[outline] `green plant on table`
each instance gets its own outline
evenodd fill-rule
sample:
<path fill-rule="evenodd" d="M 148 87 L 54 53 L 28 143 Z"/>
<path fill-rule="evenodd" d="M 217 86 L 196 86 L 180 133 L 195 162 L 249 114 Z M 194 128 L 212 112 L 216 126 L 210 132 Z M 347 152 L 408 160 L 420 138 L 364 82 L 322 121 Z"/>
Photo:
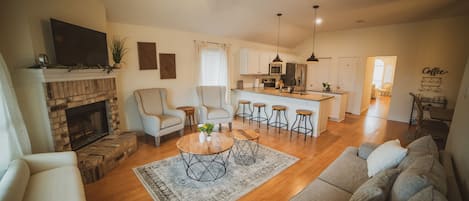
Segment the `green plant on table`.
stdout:
<path fill-rule="evenodd" d="M 207 133 L 207 136 L 211 136 L 212 131 L 213 133 L 214 124 L 210 123 L 206 123 L 204 124 L 200 124 L 198 125 L 198 129 L 199 131 Z"/>

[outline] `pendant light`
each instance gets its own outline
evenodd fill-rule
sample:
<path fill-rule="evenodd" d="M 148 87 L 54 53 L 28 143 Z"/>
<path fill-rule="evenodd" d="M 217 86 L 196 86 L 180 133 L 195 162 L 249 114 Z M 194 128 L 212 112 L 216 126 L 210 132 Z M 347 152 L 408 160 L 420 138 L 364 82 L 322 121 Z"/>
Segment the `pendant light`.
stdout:
<path fill-rule="evenodd" d="M 279 41 L 280 25 L 280 18 L 282 15 L 282 13 L 277 13 L 278 19 L 278 23 L 277 38 L 277 54 L 273 61 L 271 62 L 275 63 L 279 63 L 284 62 L 280 59 L 278 51 L 279 47 Z"/>
<path fill-rule="evenodd" d="M 316 43 L 315 38 L 316 34 L 317 14 L 317 10 L 319 7 L 319 5 L 315 5 L 313 6 L 314 10 L 314 18 L 313 35 L 313 50 L 312 55 L 306 60 L 309 62 L 317 62 L 319 61 L 318 58 L 316 58 L 314 53 L 315 49 L 315 45 Z"/>

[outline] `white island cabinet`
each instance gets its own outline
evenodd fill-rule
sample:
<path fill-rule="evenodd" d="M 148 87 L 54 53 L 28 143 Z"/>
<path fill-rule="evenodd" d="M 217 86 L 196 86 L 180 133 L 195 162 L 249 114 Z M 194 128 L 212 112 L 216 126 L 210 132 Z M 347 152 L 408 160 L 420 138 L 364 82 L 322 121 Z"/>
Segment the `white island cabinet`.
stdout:
<path fill-rule="evenodd" d="M 330 92 L 318 91 L 310 90 L 306 93 L 312 94 L 316 94 L 333 96 L 334 97 L 332 101 L 331 102 L 331 108 L 330 112 L 329 117 L 330 120 L 338 122 L 342 122 L 345 118 L 345 116 L 348 100 L 348 93 L 343 91 L 334 91 Z"/>
<path fill-rule="evenodd" d="M 283 105 L 287 107 L 286 114 L 288 121 L 289 129 L 291 129 L 296 116 L 296 109 L 305 109 L 313 111 L 312 119 L 313 129 L 313 136 L 318 137 L 323 132 L 327 130 L 327 124 L 330 111 L 331 103 L 334 97 L 333 96 L 318 94 L 299 94 L 281 93 L 277 90 L 273 89 L 253 88 L 246 89 L 234 89 L 232 93 L 232 102 L 236 107 L 239 100 L 248 100 L 253 103 L 257 102 L 266 103 L 266 111 L 270 117 L 272 105 Z"/>

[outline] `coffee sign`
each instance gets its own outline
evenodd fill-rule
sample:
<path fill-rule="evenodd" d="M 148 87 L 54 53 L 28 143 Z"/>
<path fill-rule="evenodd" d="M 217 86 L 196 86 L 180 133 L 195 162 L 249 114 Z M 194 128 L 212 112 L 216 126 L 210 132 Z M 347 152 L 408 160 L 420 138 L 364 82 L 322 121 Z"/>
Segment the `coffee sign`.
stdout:
<path fill-rule="evenodd" d="M 422 74 L 427 74 L 432 76 L 443 75 L 449 72 L 446 70 L 441 69 L 438 67 L 425 67 L 424 69 L 423 67 Z"/>

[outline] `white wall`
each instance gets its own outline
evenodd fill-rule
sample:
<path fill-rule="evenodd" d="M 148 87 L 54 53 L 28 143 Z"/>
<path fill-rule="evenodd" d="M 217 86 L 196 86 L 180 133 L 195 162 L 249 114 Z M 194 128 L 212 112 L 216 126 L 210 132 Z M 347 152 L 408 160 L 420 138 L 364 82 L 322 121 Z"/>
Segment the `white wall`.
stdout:
<path fill-rule="evenodd" d="M 443 85 L 444 90 L 441 95 L 445 95 L 449 100 L 449 107 L 454 107 L 459 86 L 466 58 L 469 53 L 469 27 L 467 24 L 469 17 L 465 17 L 447 18 L 413 23 L 392 25 L 358 29 L 318 33 L 317 38 L 316 55 L 320 57 L 331 57 L 336 60 L 340 57 L 345 57 L 356 56 L 362 58 L 363 62 L 368 56 L 385 55 L 390 55 L 397 56 L 393 93 L 388 119 L 405 122 L 408 121 L 411 108 L 411 99 L 408 93 L 412 91 L 416 92 L 420 85 L 421 73 L 422 68 L 429 66 L 435 66 L 443 68 L 449 71 L 445 78 Z M 297 46 L 296 50 L 299 55 L 306 58 L 311 54 L 312 39 L 308 39 L 303 43 Z M 363 88 L 357 83 L 358 90 Z M 362 104 L 360 99 L 358 105 Z M 362 70 L 361 73 L 366 72 Z"/>
<path fill-rule="evenodd" d="M 460 188 L 462 192 L 464 200 L 469 200 L 469 156 L 467 153 L 469 145 L 469 126 L 468 122 L 469 116 L 469 58 L 468 58 L 463 78 L 460 87 L 452 123 L 450 131 L 445 149 L 451 153 L 454 161 L 459 182 Z"/>
<path fill-rule="evenodd" d="M 195 89 L 197 85 L 197 67 L 194 40 L 200 40 L 231 44 L 229 63 L 231 75 L 230 81 L 232 87 L 236 87 L 236 80 L 243 79 L 253 79 L 253 77 L 239 75 L 239 49 L 243 47 L 253 48 L 265 50 L 275 50 L 275 46 L 266 45 L 227 38 L 213 36 L 205 34 L 194 33 L 162 28 L 116 23 L 109 22 L 108 25 L 109 34 L 127 38 L 126 45 L 128 49 L 128 54 L 124 57 L 125 65 L 120 71 L 118 85 L 120 94 L 119 99 L 121 123 L 123 129 L 138 130 L 142 130 L 142 127 L 133 93 L 136 89 L 156 87 L 168 88 L 168 101 L 171 106 L 193 105 L 197 105 Z M 160 80 L 160 70 L 139 70 L 138 63 L 137 41 L 148 42 L 156 42 L 158 53 L 176 53 L 176 79 Z M 287 49 L 282 49 L 282 51 L 290 51 Z"/>
<path fill-rule="evenodd" d="M 17 70 L 31 66 L 35 63 L 35 57 L 41 53 L 46 53 L 49 57 L 52 63 L 55 61 L 49 18 L 55 18 L 82 26 L 101 31 L 106 31 L 106 15 L 104 5 L 101 1 L 93 0 L 84 0 L 80 1 L 64 0 L 31 1 L 25 0 L 8 0 L 2 2 L 0 16 L 0 26 L 3 27 L 0 39 L 0 49 L 10 69 L 20 108 L 22 112 L 30 138 L 33 152 L 45 152 L 53 150 L 51 142 L 50 129 L 47 123 L 44 119 L 44 113 L 48 113 L 40 107 L 36 107 L 37 103 L 45 105 L 44 94 L 41 90 L 43 86 L 39 85 L 25 84 L 18 76 Z"/>

